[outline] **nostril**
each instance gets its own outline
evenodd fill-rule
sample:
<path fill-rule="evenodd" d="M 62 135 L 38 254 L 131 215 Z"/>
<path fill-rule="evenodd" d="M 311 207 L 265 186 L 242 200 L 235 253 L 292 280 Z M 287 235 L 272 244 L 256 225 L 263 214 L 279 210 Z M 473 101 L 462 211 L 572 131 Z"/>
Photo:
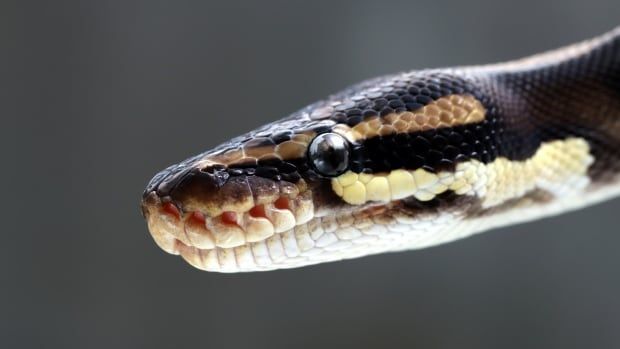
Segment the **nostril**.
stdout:
<path fill-rule="evenodd" d="M 259 205 L 254 207 L 249 211 L 249 212 L 252 217 L 259 218 L 267 218 L 264 205 Z"/>
<path fill-rule="evenodd" d="M 180 219 L 180 212 L 176 206 L 173 203 L 169 202 L 162 205 L 164 206 L 162 207 L 164 212 L 172 216 L 177 219 Z"/>
<path fill-rule="evenodd" d="M 227 211 L 222 214 L 222 222 L 226 224 L 235 225 L 237 225 L 237 213 L 235 212 Z"/>
<path fill-rule="evenodd" d="M 278 209 L 284 210 L 285 208 L 286 210 L 290 209 L 290 203 L 288 199 L 283 197 L 280 197 L 279 199 L 275 201 L 274 206 Z"/>

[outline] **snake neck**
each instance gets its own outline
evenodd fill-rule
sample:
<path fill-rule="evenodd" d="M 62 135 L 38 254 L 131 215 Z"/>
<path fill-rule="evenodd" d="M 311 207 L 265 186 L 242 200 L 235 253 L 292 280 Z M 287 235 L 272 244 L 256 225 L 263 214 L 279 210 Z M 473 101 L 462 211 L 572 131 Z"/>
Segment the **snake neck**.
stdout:
<path fill-rule="evenodd" d="M 578 137 L 587 141 L 592 149 L 592 154 L 597 160 L 589 170 L 589 174 L 594 182 L 616 180 L 620 171 L 620 26 L 612 31 L 597 38 L 557 50 L 513 62 L 493 66 L 489 77 L 489 93 L 494 96 L 508 123 L 512 134 L 506 136 L 516 143 L 539 144 L 546 141 L 559 138 Z"/>

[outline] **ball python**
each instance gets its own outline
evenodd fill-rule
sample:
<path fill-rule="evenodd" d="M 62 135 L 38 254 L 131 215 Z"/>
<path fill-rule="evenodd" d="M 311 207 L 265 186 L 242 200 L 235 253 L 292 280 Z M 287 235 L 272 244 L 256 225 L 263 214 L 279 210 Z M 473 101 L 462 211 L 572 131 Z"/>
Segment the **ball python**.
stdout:
<path fill-rule="evenodd" d="M 599 37 L 559 49 L 504 63 L 405 72 L 365 81 L 283 118 L 169 167 L 154 176 L 143 193 L 141 208 L 154 242 L 168 253 L 176 254 L 201 270 L 220 272 L 246 272 L 298 267 L 388 252 L 417 249 L 446 243 L 495 228 L 562 213 L 612 198 L 620 193 L 620 27 Z M 240 123 L 248 110 L 242 104 L 233 107 Z"/>

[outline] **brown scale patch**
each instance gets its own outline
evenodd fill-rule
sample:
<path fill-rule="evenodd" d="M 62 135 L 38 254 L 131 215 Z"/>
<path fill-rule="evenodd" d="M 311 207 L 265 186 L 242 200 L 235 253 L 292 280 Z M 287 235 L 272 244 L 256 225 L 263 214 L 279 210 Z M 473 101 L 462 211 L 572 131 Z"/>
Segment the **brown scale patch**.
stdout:
<path fill-rule="evenodd" d="M 265 137 L 258 139 L 251 140 L 237 149 L 231 149 L 221 153 L 208 156 L 205 160 L 211 167 L 214 164 L 229 166 L 252 164 L 260 160 L 266 160 L 277 159 L 286 161 L 304 157 L 310 142 L 317 134 L 312 131 L 302 133 L 296 134 L 289 140 L 276 144 L 269 139 Z"/>
<path fill-rule="evenodd" d="M 540 205 L 548 204 L 556 198 L 546 190 L 536 189 L 519 197 L 511 199 L 497 206 L 485 208 L 483 200 L 476 196 L 466 196 L 458 195 L 451 191 L 440 194 L 434 200 L 426 202 L 421 202 L 414 198 L 407 198 L 403 200 L 395 202 L 391 211 L 405 215 L 411 219 L 415 219 L 421 214 L 445 212 L 456 212 L 465 219 L 476 219 L 490 217 L 500 213 Z"/>
<path fill-rule="evenodd" d="M 485 119 L 486 109 L 473 95 L 449 95 L 438 99 L 417 110 L 390 114 L 383 116 L 373 116 L 351 127 L 344 124 L 334 125 L 334 131 L 344 136 L 353 142 L 378 136 L 385 136 L 397 133 L 407 133 L 423 131 L 440 128 L 446 128 L 461 125 L 480 122 Z"/>

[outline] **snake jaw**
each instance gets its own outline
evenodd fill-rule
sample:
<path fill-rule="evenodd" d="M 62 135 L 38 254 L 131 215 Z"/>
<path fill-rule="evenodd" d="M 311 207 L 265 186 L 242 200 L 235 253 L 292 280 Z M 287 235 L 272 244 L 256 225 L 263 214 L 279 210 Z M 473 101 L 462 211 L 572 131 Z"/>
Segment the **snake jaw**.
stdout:
<path fill-rule="evenodd" d="M 226 204 L 217 207 L 226 207 L 226 211 L 222 210 L 210 210 L 215 205 L 211 201 L 221 199 L 216 191 L 205 196 L 184 196 L 183 185 L 169 193 L 170 195 L 162 197 L 154 189 L 143 197 L 142 208 L 150 232 L 158 246 L 169 253 L 181 256 L 203 270 L 208 267 L 197 262 L 196 258 L 212 251 L 219 253 L 226 250 L 238 248 L 266 240 L 276 235 L 292 231 L 296 226 L 304 224 L 314 218 L 314 205 L 311 190 L 306 190 L 300 193 L 298 189 L 293 189 L 290 184 L 282 182 L 270 187 L 278 190 L 263 190 L 241 201 L 230 200 L 229 191 L 225 189 L 226 197 Z M 196 193 L 194 184 L 188 183 L 194 194 Z M 248 206 L 247 201 L 253 202 L 253 206 Z"/>

